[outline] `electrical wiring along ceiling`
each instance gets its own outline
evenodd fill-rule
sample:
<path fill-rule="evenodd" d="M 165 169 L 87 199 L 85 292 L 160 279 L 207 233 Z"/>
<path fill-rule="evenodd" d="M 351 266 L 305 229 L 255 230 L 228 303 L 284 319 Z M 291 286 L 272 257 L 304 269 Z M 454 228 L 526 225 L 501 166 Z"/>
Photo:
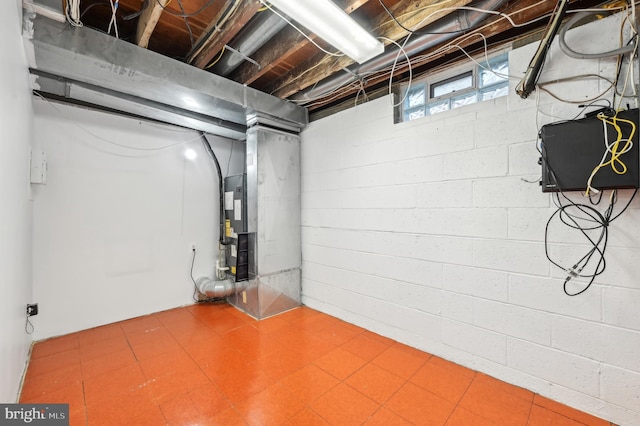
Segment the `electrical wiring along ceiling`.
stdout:
<path fill-rule="evenodd" d="M 336 50 L 301 27 L 303 34 L 274 13 L 269 4 L 253 0 L 66 0 L 63 9 L 72 24 L 92 28 L 174 59 L 284 99 L 290 99 L 308 108 L 312 114 L 325 114 L 340 109 L 342 105 L 352 105 L 356 94 L 364 89 L 366 93 L 381 92 L 388 86 L 391 68 L 387 62 L 368 67 L 366 73 L 360 73 L 350 57 L 330 55 Z M 425 73 L 436 66 L 466 59 L 460 49 L 441 50 L 443 46 L 454 43 L 470 53 L 479 52 L 485 47 L 480 37 L 462 37 L 479 31 L 486 38 L 489 46 L 497 46 L 544 29 L 557 2 L 546 0 L 510 0 L 489 2 L 484 0 L 333 0 L 373 35 L 384 43 L 395 60 L 397 49 L 393 42 L 402 43 L 411 30 L 413 38 L 432 32 L 430 43 L 408 52 L 413 75 Z M 393 82 L 408 79 L 409 65 L 403 55 L 394 69 Z M 587 0 L 570 1 L 569 11 L 602 6 L 610 2 Z M 469 17 L 484 6 L 491 9 L 476 22 Z"/>

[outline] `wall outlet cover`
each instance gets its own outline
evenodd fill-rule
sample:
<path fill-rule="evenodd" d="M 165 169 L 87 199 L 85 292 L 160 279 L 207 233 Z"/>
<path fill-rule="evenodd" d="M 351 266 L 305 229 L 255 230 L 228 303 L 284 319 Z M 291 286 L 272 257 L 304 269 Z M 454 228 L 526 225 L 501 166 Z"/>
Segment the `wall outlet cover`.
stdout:
<path fill-rule="evenodd" d="M 38 305 L 37 303 L 35 304 L 27 304 L 27 306 L 26 310 L 27 316 L 34 316 L 38 314 Z"/>

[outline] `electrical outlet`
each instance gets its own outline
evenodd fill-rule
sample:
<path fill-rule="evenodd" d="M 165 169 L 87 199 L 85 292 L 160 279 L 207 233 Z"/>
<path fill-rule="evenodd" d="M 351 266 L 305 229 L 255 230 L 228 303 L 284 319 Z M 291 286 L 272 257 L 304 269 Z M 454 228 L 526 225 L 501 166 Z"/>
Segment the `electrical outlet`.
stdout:
<path fill-rule="evenodd" d="M 190 245 L 190 249 L 193 251 L 197 250 L 196 249 L 196 242 L 191 242 Z"/>
<path fill-rule="evenodd" d="M 34 316 L 38 314 L 38 305 L 37 303 L 35 304 L 27 304 L 26 310 L 27 316 Z"/>

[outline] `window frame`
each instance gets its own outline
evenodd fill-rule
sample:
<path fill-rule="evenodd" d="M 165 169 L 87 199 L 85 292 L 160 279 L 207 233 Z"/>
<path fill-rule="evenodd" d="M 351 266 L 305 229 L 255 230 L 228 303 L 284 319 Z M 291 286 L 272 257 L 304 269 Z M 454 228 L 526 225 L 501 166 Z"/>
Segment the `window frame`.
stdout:
<path fill-rule="evenodd" d="M 400 85 L 397 93 L 405 98 L 396 108 L 396 123 L 411 121 L 449 110 L 455 109 L 476 103 L 484 102 L 483 98 L 487 92 L 509 86 L 509 79 L 505 78 L 486 85 L 482 85 L 483 68 L 475 62 L 470 62 L 453 68 L 412 82 L 408 93 L 405 92 L 409 84 Z M 506 62 L 508 73 L 509 63 L 508 50 L 502 49 L 489 55 L 483 55 L 474 59 L 483 66 L 489 66 L 494 70 L 495 64 Z M 436 88 L 459 79 L 468 78 L 469 74 L 472 78 L 471 86 L 463 89 L 451 91 L 438 96 L 433 96 Z M 409 105 L 411 95 L 422 90 L 422 104 L 415 104 Z M 470 94 L 476 97 L 475 101 L 469 104 L 465 103 L 454 105 L 454 101 L 461 99 Z M 505 95 L 493 97 L 485 100 L 495 99 L 508 95 L 508 89 Z"/>
<path fill-rule="evenodd" d="M 435 101 L 454 96 L 457 94 L 462 94 L 465 92 L 471 91 L 475 89 L 477 80 L 475 69 L 476 68 L 459 73 L 458 73 L 450 77 L 438 80 L 427 84 L 429 88 L 428 95 L 429 93 L 428 100 Z M 433 95 L 436 88 L 461 79 L 468 78 L 466 77 L 471 77 L 471 86 L 463 88 L 459 90 L 454 90 L 437 96 Z"/>

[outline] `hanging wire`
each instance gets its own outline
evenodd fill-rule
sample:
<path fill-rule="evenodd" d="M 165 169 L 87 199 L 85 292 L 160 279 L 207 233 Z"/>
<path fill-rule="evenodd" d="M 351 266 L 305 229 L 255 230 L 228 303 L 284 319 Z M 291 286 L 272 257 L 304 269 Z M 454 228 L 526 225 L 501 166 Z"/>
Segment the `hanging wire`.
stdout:
<path fill-rule="evenodd" d="M 182 0 L 177 0 L 178 5 L 182 13 L 182 17 L 184 21 L 189 34 L 189 36 L 192 49 L 195 42 L 193 32 L 190 24 L 188 20 L 189 17 L 185 15 L 185 10 L 182 3 Z"/>
<path fill-rule="evenodd" d="M 413 74 L 412 73 L 411 61 L 407 53 L 404 48 L 408 40 L 408 37 L 406 38 L 404 43 L 401 45 L 395 41 L 390 39 L 386 37 L 378 37 L 381 39 L 389 42 L 397 46 L 399 50 L 391 68 L 389 82 L 389 94 L 392 90 L 393 75 L 397 64 L 401 54 L 404 55 L 407 62 L 409 74 L 409 82 L 407 88 L 403 97 L 397 104 L 393 104 L 393 108 L 402 105 L 408 95 L 412 81 Z"/>
<path fill-rule="evenodd" d="M 80 0 L 67 0 L 66 6 L 64 10 L 65 12 L 65 16 L 70 25 L 74 27 L 82 27 L 83 23 L 81 22 L 80 5 Z"/>
<path fill-rule="evenodd" d="M 166 7 L 169 3 L 163 5 L 159 0 L 155 0 L 157 3 L 163 10 L 165 12 L 171 15 L 183 18 L 189 18 L 197 16 L 214 3 L 217 0 L 210 0 L 198 10 L 192 13 L 185 13 L 183 9 L 180 14 L 172 11 Z"/>
<path fill-rule="evenodd" d="M 116 13 L 118 9 L 119 5 L 119 0 L 115 0 L 115 4 L 113 0 L 109 0 L 112 12 L 111 19 L 108 27 L 107 34 L 110 34 L 112 26 L 114 27 L 115 36 L 118 40 L 119 39 L 119 35 L 117 23 L 116 18 Z"/>

